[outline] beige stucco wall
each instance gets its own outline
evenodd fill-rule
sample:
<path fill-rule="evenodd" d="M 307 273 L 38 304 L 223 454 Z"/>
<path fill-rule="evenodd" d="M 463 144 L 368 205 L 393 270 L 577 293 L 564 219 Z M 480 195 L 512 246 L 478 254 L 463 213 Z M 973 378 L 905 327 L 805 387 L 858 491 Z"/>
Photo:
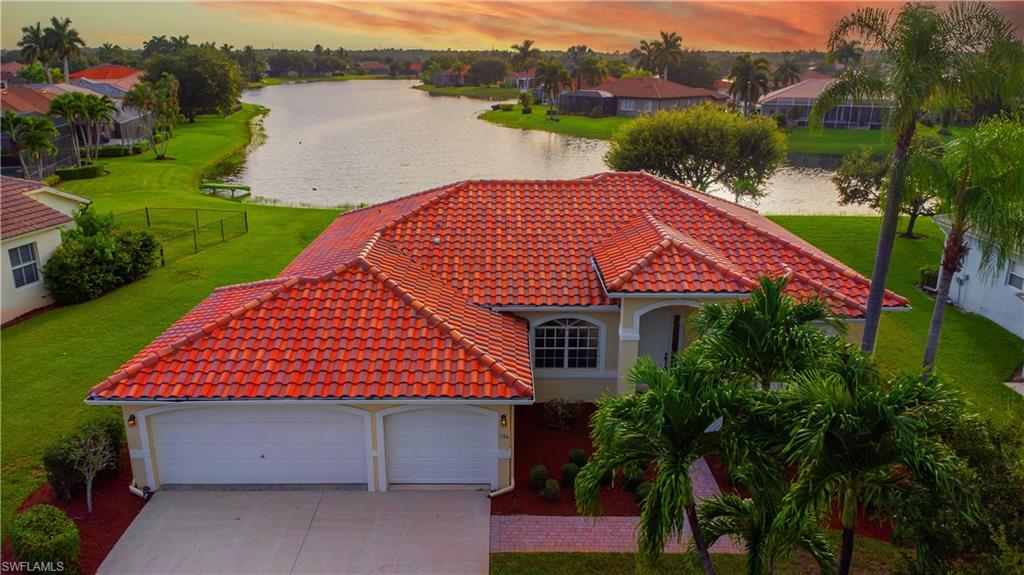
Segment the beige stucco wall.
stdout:
<path fill-rule="evenodd" d="M 139 489 L 147 485 L 154 491 L 161 485 L 153 438 L 153 427 L 149 421 L 153 416 L 141 416 L 140 412 L 166 404 L 146 403 L 137 405 L 123 406 L 122 411 L 131 458 L 134 483 Z M 385 462 L 380 455 L 382 451 L 383 438 L 378 437 L 378 419 L 387 417 L 378 413 L 384 410 L 404 405 L 420 405 L 424 407 L 437 407 L 439 406 L 421 403 L 415 404 L 338 404 L 370 413 L 370 430 L 373 465 L 373 485 L 378 490 L 384 490 L 386 486 L 382 484 L 381 469 Z M 498 431 L 499 450 L 505 450 L 511 453 L 514 442 L 514 410 L 512 405 L 493 404 L 473 405 L 471 406 L 493 411 L 499 414 L 495 424 L 499 426 Z M 500 488 L 510 485 L 512 477 L 511 458 L 500 457 L 499 461 L 498 478 Z M 147 456 L 152 460 L 153 477 L 149 477 L 149 473 L 146 461 Z M 136 424 L 133 428 L 128 425 L 128 420 L 131 415 L 136 415 Z M 501 427 L 500 416 L 506 415 L 507 425 Z M 144 440 L 140 432 L 144 426 L 148 435 Z M 142 417 L 147 419 L 145 426 L 139 424 Z M 192 408 L 203 409 L 201 405 Z M 187 405 L 181 409 L 189 409 Z"/>
<path fill-rule="evenodd" d="M 62 242 L 60 231 L 63 227 L 70 227 L 74 224 L 69 223 L 64 226 L 59 226 L 7 239 L 0 242 L 0 248 L 2 259 L 2 282 L 0 282 L 0 317 L 3 324 L 33 310 L 52 304 L 54 299 L 45 288 L 42 279 L 42 268 Z M 36 242 L 40 281 L 15 289 L 9 249 Z"/>

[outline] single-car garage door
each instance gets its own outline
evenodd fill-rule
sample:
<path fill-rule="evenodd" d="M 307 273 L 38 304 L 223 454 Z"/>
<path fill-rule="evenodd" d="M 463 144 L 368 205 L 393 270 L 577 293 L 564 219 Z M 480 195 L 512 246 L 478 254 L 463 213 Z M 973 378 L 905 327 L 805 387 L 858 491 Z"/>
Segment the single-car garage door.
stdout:
<path fill-rule="evenodd" d="M 365 420 L 362 415 L 335 407 L 297 406 L 217 406 L 188 408 L 155 414 L 151 418 L 157 469 L 161 483 L 168 484 L 367 484 L 367 464 Z"/>
<path fill-rule="evenodd" d="M 452 408 L 426 408 L 403 411 L 386 415 L 384 421 L 386 441 L 387 477 L 389 484 L 486 484 L 497 489 L 498 450 L 497 415 L 486 409 Z"/>

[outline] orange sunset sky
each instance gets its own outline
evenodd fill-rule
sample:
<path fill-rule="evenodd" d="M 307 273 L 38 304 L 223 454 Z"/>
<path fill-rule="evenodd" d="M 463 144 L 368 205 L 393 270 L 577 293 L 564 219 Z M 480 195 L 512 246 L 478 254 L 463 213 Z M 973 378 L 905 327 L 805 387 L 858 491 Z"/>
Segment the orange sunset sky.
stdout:
<path fill-rule="evenodd" d="M 308 48 L 315 44 L 356 49 L 387 47 L 445 49 L 505 49 L 524 38 L 533 38 L 541 49 L 562 49 L 580 42 L 600 51 L 630 50 L 641 40 L 655 36 L 659 30 L 676 30 L 689 48 L 739 50 L 771 50 L 822 49 L 827 30 L 840 17 L 859 6 L 873 5 L 898 8 L 899 3 L 833 1 L 829 2 L 481 2 L 273 2 L 211 1 L 185 2 L 20 2 L 3 0 L 0 45 L 14 49 L 22 26 L 57 15 L 68 16 L 91 47 L 107 42 L 135 48 L 152 35 L 190 35 L 192 42 L 212 41 L 260 47 Z M 999 2 L 1000 9 L 1024 30 L 1024 2 Z"/>

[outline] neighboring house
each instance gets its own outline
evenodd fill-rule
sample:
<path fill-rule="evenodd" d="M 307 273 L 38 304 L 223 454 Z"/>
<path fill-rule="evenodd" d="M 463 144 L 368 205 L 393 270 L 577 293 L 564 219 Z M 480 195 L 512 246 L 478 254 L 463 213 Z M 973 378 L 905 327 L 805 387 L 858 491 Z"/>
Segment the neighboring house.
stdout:
<path fill-rule="evenodd" d="M 137 77 L 145 72 L 144 71 L 124 66 L 112 64 L 102 64 L 74 72 L 70 74 L 70 79 L 73 83 L 76 80 L 83 79 L 101 81 L 110 81 L 123 79 L 133 76 Z"/>
<path fill-rule="evenodd" d="M 0 89 L 4 89 L 13 84 L 23 83 L 25 81 L 17 76 L 17 72 L 25 66 L 17 61 L 12 61 L 0 65 Z"/>
<path fill-rule="evenodd" d="M 72 84 L 112 98 L 120 100 L 137 84 L 142 81 L 142 72 L 117 79 L 96 79 L 80 78 L 73 81 Z"/>
<path fill-rule="evenodd" d="M 810 112 L 818 96 L 834 80 L 830 77 L 804 80 L 769 93 L 761 97 L 758 104 L 762 115 L 769 116 L 780 114 L 786 117 L 791 126 L 807 126 Z M 823 122 L 824 128 L 847 128 L 880 129 L 888 124 L 892 103 L 887 101 L 847 101 L 826 113 Z"/>
<path fill-rule="evenodd" d="M 444 70 L 437 72 L 433 75 L 431 80 L 433 85 L 441 87 L 452 86 L 463 86 L 466 82 L 467 71 Z"/>
<path fill-rule="evenodd" d="M 0 242 L 3 254 L 2 285 L 2 323 L 5 324 L 20 316 L 53 303 L 52 298 L 43 285 L 42 268 L 61 243 L 61 230 L 74 226 L 73 214 L 90 200 L 45 185 L 39 182 L 0 176 Z"/>
<path fill-rule="evenodd" d="M 130 145 L 140 140 L 144 134 L 142 127 L 145 123 L 150 121 L 150 114 L 142 115 L 136 109 L 124 107 L 122 99 L 111 97 L 114 101 L 115 111 L 111 123 L 100 127 L 99 141 L 101 145 L 115 144 Z M 75 92 L 83 93 L 91 95 L 111 95 L 107 93 L 98 92 L 89 87 L 90 81 L 79 80 L 72 84 L 28 84 L 23 87 L 34 91 L 48 101 L 53 99 L 61 94 Z M 79 129 L 76 133 L 80 144 L 84 145 L 86 142 L 84 133 Z M 130 77 L 124 79 L 113 81 L 130 83 L 139 81 L 136 77 Z M 98 80 L 96 84 L 103 84 Z"/>
<path fill-rule="evenodd" d="M 521 71 L 514 71 L 508 74 L 504 80 L 504 87 L 516 88 L 521 92 L 530 92 L 535 88 L 536 67 Z"/>
<path fill-rule="evenodd" d="M 723 102 L 728 98 L 712 90 L 691 87 L 658 78 L 633 78 L 609 79 L 595 87 L 574 92 L 567 92 L 559 95 L 559 110 L 564 113 L 588 114 L 600 109 L 602 115 L 634 116 L 645 113 L 652 113 L 660 110 L 684 108 L 706 102 Z"/>
<path fill-rule="evenodd" d="M 993 321 L 1019 337 L 1024 338 L 1024 254 L 1012 254 L 1006 266 L 998 267 L 991 263 L 986 266 L 982 265 L 982 249 L 977 237 L 969 232 L 965 238 L 969 249 L 960 270 L 954 275 L 949 297 L 949 302 L 962 310 L 981 315 Z M 950 228 L 949 224 L 941 215 L 933 218 L 947 236 Z"/>
<path fill-rule="evenodd" d="M 870 285 L 867 279 L 753 210 L 641 173 L 609 173 L 565 181 L 465 181 L 342 214 L 274 279 L 219 288 L 88 394 L 89 405 L 120 405 L 125 420 L 136 490 L 155 490 L 166 484 L 350 484 L 371 490 L 386 490 L 396 484 L 471 484 L 497 489 L 511 485 L 514 455 L 515 406 L 562 398 L 592 401 L 606 394 L 633 393 L 627 374 L 641 354 L 661 363 L 693 340 L 686 319 L 704 302 L 748 297 L 760 275 L 788 275 L 794 296 L 824 296 L 848 322 L 851 339 L 859 339 Z M 906 308 L 906 299 L 886 292 L 886 309 Z"/>
<path fill-rule="evenodd" d="M 57 150 L 55 154 L 44 152 L 38 162 L 27 149 L 20 153 L 30 173 L 24 175 L 21 162 L 14 155 L 14 146 L 9 134 L 3 133 L 0 142 L 3 158 L 2 171 L 3 175 L 37 178 L 41 179 L 51 175 L 58 169 L 75 166 L 79 163 L 75 152 L 74 141 L 75 136 L 71 126 L 62 116 L 50 117 L 58 131 L 58 136 L 52 141 Z M 47 116 L 50 101 L 53 95 L 21 85 L 5 88 L 0 95 L 0 109 L 13 111 L 21 115 Z"/>
<path fill-rule="evenodd" d="M 390 75 L 390 67 L 386 64 L 374 61 L 364 61 L 359 63 L 359 68 L 363 70 L 366 74 L 377 75 Z"/>

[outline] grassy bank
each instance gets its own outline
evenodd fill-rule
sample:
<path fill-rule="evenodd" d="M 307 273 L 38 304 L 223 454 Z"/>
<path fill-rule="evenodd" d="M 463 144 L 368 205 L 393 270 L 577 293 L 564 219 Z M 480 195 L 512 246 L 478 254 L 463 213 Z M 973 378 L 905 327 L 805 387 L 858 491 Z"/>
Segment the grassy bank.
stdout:
<path fill-rule="evenodd" d="M 341 75 L 325 76 L 291 77 L 271 77 L 265 78 L 258 82 L 249 83 L 248 88 L 257 88 L 282 84 L 339 81 L 356 80 L 383 80 L 406 79 L 416 79 L 417 76 L 400 75 L 394 77 L 387 75 L 365 75 Z"/>
<path fill-rule="evenodd" d="M 629 117 L 609 117 L 593 118 L 586 116 L 562 115 L 559 122 L 548 121 L 546 114 L 547 106 L 534 106 L 533 114 L 523 114 L 518 106 L 512 111 L 490 110 L 478 115 L 480 119 L 507 127 L 531 130 L 539 130 L 595 139 L 610 139 L 616 130 L 634 119 Z M 870 148 L 880 155 L 891 152 L 894 142 L 894 132 L 889 130 L 831 129 L 812 130 L 808 128 L 793 128 L 786 131 L 789 152 L 814 154 L 834 154 L 843 155 L 861 148 Z M 937 134 L 938 128 L 919 127 L 919 131 Z M 954 134 L 961 132 L 967 128 L 953 127 Z"/>
<path fill-rule="evenodd" d="M 106 159 L 109 175 L 98 179 L 69 182 L 60 187 L 92 198 L 94 210 L 118 213 L 147 206 L 244 209 L 248 212 L 250 233 L 173 262 L 137 282 L 88 303 L 56 309 L 0 331 L 3 350 L 0 414 L 2 517 L 4 532 L 16 507 L 45 480 L 39 458 L 43 448 L 68 427 L 87 409 L 83 402 L 88 388 L 99 382 L 218 286 L 273 277 L 335 217 L 337 211 L 240 204 L 203 195 L 196 188 L 202 174 L 246 145 L 249 140 L 249 123 L 258 112 L 250 106 L 229 117 L 200 117 L 196 123 L 179 125 L 168 151 L 175 160 L 156 162 L 151 153 L 136 157 Z"/>
<path fill-rule="evenodd" d="M 423 84 L 413 86 L 413 88 L 427 92 L 433 95 L 446 96 L 459 96 L 471 98 L 490 100 L 507 100 L 518 99 L 520 91 L 516 88 L 511 88 L 487 86 L 473 86 L 441 87 Z"/>

